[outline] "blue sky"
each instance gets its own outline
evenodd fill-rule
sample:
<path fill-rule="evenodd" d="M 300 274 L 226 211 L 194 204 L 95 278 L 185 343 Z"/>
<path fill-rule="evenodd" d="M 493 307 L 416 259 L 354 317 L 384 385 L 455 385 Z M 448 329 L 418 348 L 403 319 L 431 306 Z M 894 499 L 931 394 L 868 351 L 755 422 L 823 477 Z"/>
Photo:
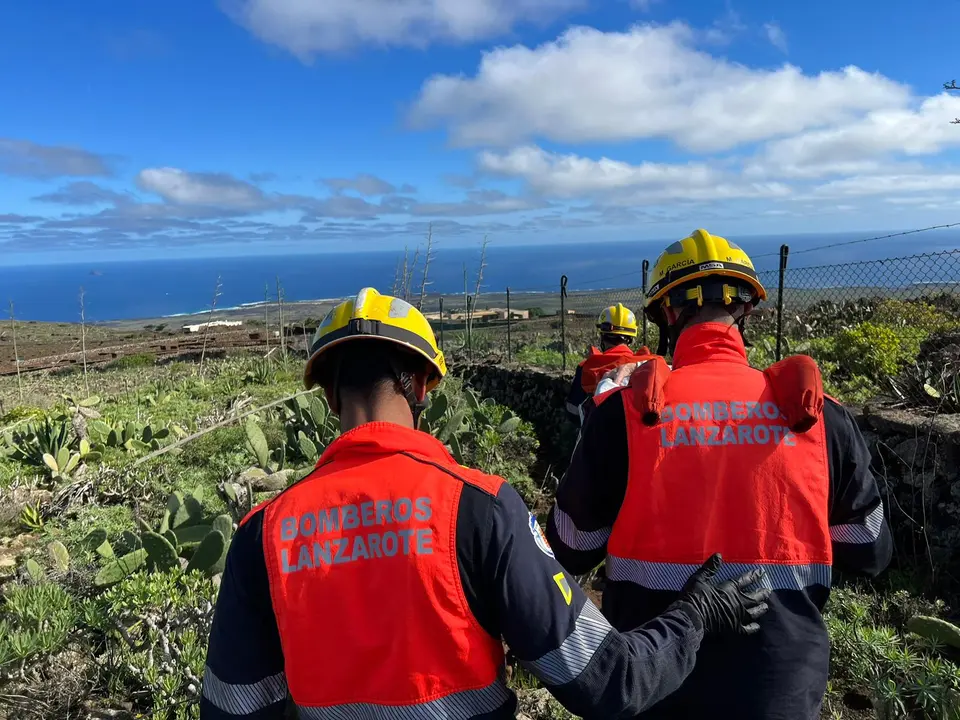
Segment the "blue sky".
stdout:
<path fill-rule="evenodd" d="M 960 98 L 940 89 L 956 72 L 951 29 L 960 19 L 960 5 L 895 2 L 699 3 L 658 0 L 195 0 L 62 3 L 38 1 L 0 4 L 0 263 L 17 265 L 52 259 L 200 256 L 401 248 L 419 242 L 431 224 L 437 240 L 452 246 L 474 243 L 485 234 L 504 244 L 664 238 L 701 226 L 726 235 L 907 229 L 958 220 L 960 125 Z"/>

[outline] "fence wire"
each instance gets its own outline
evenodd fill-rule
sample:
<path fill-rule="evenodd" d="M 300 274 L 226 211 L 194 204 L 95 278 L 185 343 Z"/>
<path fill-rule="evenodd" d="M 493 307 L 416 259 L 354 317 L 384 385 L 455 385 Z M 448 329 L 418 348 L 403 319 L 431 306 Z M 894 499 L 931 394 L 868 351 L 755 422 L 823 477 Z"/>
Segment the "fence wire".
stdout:
<path fill-rule="evenodd" d="M 876 333 L 895 336 L 899 344 L 915 348 L 935 331 L 960 327 L 960 249 L 905 257 L 831 265 L 789 267 L 789 248 L 781 249 L 781 268 L 757 273 L 769 296 L 748 323 L 748 338 L 757 346 L 752 358 L 764 363 L 794 352 L 818 353 L 815 341 L 842 332 Z M 448 355 L 461 360 L 508 362 L 522 366 L 573 370 L 590 346 L 598 342 L 597 320 L 603 309 L 619 302 L 635 312 L 641 327 L 638 343 L 655 349 L 658 341 L 656 326 L 644 321 L 643 312 L 646 272 L 640 286 L 592 290 L 567 289 L 565 279 L 558 280 L 555 292 L 513 290 L 483 293 L 476 298 L 468 296 L 428 296 L 422 305 Z M 640 278 L 641 271 L 623 274 Z"/>

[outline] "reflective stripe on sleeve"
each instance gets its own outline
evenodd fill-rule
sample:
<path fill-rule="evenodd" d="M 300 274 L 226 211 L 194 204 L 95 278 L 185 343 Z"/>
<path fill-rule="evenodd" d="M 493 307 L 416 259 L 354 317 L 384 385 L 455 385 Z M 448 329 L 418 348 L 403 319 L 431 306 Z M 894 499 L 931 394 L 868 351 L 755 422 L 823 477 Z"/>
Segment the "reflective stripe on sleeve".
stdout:
<path fill-rule="evenodd" d="M 587 600 L 578 617 L 573 631 L 560 646 L 536 660 L 522 663 L 545 683 L 556 686 L 563 685 L 576 679 L 585 669 L 603 642 L 612 631 L 612 627 L 592 602 Z"/>
<path fill-rule="evenodd" d="M 607 527 L 592 531 L 581 531 L 577 529 L 572 519 L 555 503 L 553 517 L 554 526 L 563 543 L 568 547 L 575 550 L 586 551 L 602 548 L 606 543 L 610 536 L 613 528 Z"/>
<path fill-rule="evenodd" d="M 660 563 L 628 559 L 607 555 L 606 573 L 609 580 L 632 582 L 648 589 L 659 590 L 680 591 L 688 579 L 701 566 L 692 564 Z M 831 566 L 823 564 L 790 565 L 723 563 L 717 575 L 718 581 L 727 581 L 751 570 L 762 569 L 767 573 L 761 585 L 774 590 L 801 590 L 814 585 L 831 586 Z"/>
<path fill-rule="evenodd" d="M 299 706 L 299 719 L 304 720 L 409 720 L 453 718 L 465 720 L 474 716 L 492 713 L 500 708 L 511 699 L 511 694 L 502 678 L 498 678 L 493 684 L 482 688 L 453 693 L 421 703 L 405 705 L 385 705 L 370 703 L 356 703 L 322 707 Z"/>
<path fill-rule="evenodd" d="M 284 700 L 287 694 L 287 685 L 284 673 L 279 673 L 252 684 L 233 684 L 221 681 L 207 665 L 204 670 L 202 693 L 205 698 L 225 713 L 240 716 L 251 714 Z"/>
<path fill-rule="evenodd" d="M 882 502 L 866 516 L 863 523 L 843 524 L 830 527 L 830 535 L 833 542 L 848 544 L 869 544 L 874 542 L 880 537 L 884 516 Z"/>

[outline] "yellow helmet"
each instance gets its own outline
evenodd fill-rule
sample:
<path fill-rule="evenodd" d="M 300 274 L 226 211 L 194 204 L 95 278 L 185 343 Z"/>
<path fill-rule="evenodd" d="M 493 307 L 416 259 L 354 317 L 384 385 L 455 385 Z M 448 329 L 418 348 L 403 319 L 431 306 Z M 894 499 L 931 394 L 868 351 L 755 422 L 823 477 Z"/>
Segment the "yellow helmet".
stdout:
<path fill-rule="evenodd" d="M 757 275 L 750 257 L 738 246 L 722 237 L 712 235 L 704 229 L 697 229 L 689 236 L 667 247 L 656 260 L 651 278 L 652 284 L 646 293 L 645 312 L 656 319 L 657 313 L 662 304 L 672 305 L 678 302 L 695 301 L 701 305 L 706 301 L 721 301 L 726 305 L 738 299 L 755 303 L 766 300 L 766 292 Z M 690 281 L 707 277 L 724 278 L 742 282 L 720 285 L 715 297 L 706 295 L 702 285 L 689 285 Z M 687 286 L 681 298 L 671 291 L 681 285 Z"/>
<path fill-rule="evenodd" d="M 638 334 L 638 324 L 635 314 L 621 303 L 618 303 L 605 309 L 599 316 L 596 327 L 604 334 L 612 334 L 635 338 Z"/>
<path fill-rule="evenodd" d="M 446 373 L 445 357 L 437 345 L 435 336 L 429 323 L 422 313 L 404 300 L 381 294 L 374 288 L 363 288 L 354 299 L 344 301 L 331 310 L 319 325 L 315 334 L 304 373 L 304 381 L 308 390 L 314 386 L 313 370 L 319 359 L 330 349 L 348 341 L 363 340 L 388 341 L 423 357 L 432 368 L 426 387 L 427 391 L 434 390 Z"/>

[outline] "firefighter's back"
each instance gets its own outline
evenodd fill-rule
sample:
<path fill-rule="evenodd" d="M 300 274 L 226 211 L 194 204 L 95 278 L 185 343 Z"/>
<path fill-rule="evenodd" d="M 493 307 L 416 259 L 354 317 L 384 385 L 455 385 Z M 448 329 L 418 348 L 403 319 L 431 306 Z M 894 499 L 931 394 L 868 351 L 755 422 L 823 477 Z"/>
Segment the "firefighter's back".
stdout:
<path fill-rule="evenodd" d="M 266 560 L 290 692 L 298 706 L 327 714 L 361 716 L 384 705 L 445 716 L 469 716 L 498 709 L 510 698 L 499 677 L 503 657 L 501 644 L 478 626 L 464 598 L 456 555 L 456 518 L 465 476 L 446 467 L 447 460 L 378 445 L 376 426 L 361 428 L 364 437 L 342 436 L 333 459 L 271 503 L 264 513 L 264 532 Z M 465 470 L 473 484 L 491 484 L 503 481 Z"/>
<path fill-rule="evenodd" d="M 741 361 L 704 356 L 673 370 L 665 386 L 665 403 L 658 426 L 644 426 L 625 389 L 623 398 L 629 447 L 629 470 L 626 496 L 609 540 L 607 574 L 610 581 L 604 600 L 604 612 L 617 627 L 631 627 L 657 614 L 671 602 L 703 557 L 718 549 L 723 555 L 727 575 L 762 565 L 772 588 L 771 609 L 756 636 L 704 641 L 695 671 L 679 690 L 644 717 L 706 717 L 719 692 L 733 705 L 727 707 L 737 719 L 815 717 L 827 674 L 829 643 L 820 613 L 827 597 L 830 580 L 831 548 L 828 521 L 829 479 L 823 422 L 801 435 L 788 428 L 763 374 Z"/>

